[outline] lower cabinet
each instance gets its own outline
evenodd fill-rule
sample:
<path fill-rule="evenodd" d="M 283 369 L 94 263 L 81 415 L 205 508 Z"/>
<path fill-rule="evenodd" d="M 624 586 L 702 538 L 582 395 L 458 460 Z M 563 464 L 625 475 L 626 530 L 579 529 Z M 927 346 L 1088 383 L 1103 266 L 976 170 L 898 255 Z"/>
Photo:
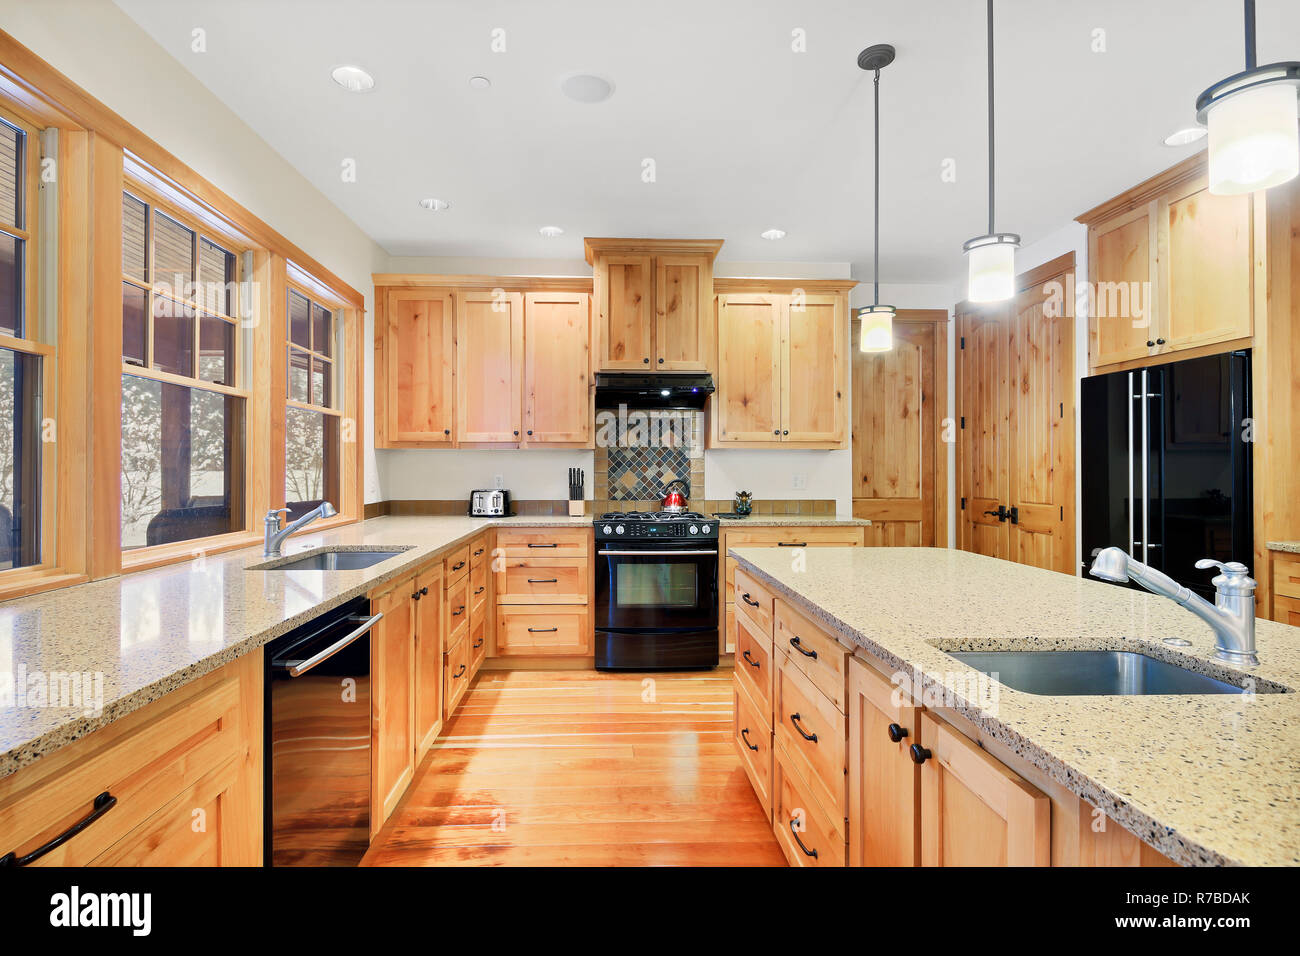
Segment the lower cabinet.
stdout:
<path fill-rule="evenodd" d="M 414 712 L 415 696 L 414 579 L 406 579 L 371 597 L 371 612 L 384 614 L 371 631 L 372 697 L 373 722 L 371 755 L 371 836 L 375 835 L 401 798 L 414 775 L 416 746 Z"/>
<path fill-rule="evenodd" d="M 593 531 L 584 529 L 499 529 L 496 533 L 497 546 L 493 566 L 494 655 L 500 657 L 587 657 L 594 653 L 591 615 L 592 593 Z"/>
<path fill-rule="evenodd" d="M 773 831 L 790 865 L 795 866 L 844 867 L 846 860 L 843 821 L 827 812 L 805 786 L 799 775 L 790 771 L 791 762 L 785 752 L 778 743 L 774 765 L 773 800 Z"/>
<path fill-rule="evenodd" d="M 760 804 L 770 820 L 772 810 L 773 744 L 770 708 L 765 708 L 752 698 L 750 690 L 737 673 L 733 678 L 733 735 L 742 764 Z"/>
<path fill-rule="evenodd" d="M 873 668 L 855 657 L 849 662 L 849 862 L 855 866 L 919 866 L 921 859 L 921 766 L 913 761 L 909 748 L 921 740 L 921 709 Z"/>
<path fill-rule="evenodd" d="M 449 720 L 466 692 L 470 680 L 468 642 L 465 634 L 460 634 L 445 654 L 444 677 L 445 681 L 444 696 L 446 719 Z"/>
<path fill-rule="evenodd" d="M 443 721 L 443 620 L 445 596 L 443 586 L 444 573 L 441 562 L 435 562 L 430 568 L 416 576 L 412 596 L 414 603 L 414 663 L 415 761 L 418 766 L 441 730 Z"/>
<path fill-rule="evenodd" d="M 496 609 L 497 624 L 496 639 L 496 652 L 498 656 L 585 656 L 593 653 L 592 628 L 587 606 L 553 606 L 500 605 Z"/>

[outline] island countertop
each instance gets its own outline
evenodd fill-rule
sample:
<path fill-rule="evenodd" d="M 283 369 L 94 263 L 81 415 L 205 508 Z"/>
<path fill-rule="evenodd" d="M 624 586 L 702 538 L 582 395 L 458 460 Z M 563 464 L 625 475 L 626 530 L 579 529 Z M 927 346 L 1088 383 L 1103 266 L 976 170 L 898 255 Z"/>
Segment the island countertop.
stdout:
<path fill-rule="evenodd" d="M 947 687 L 945 704 L 1177 863 L 1193 865 L 1300 865 L 1300 693 L 1265 692 L 1243 695 L 1041 696 L 1020 692 L 994 682 L 971 680 L 976 673 L 943 650 L 1133 650 L 1241 684 L 1249 674 L 1258 687 L 1300 689 L 1300 628 L 1258 619 L 1256 636 L 1261 665 L 1249 671 L 1235 671 L 1211 660 L 1215 638 L 1209 626 L 1171 601 L 1148 593 L 954 550 L 917 548 L 818 548 L 799 555 L 743 546 L 727 551 L 746 569 L 857 652 L 868 654 L 930 691 Z M 1164 638 L 1190 640 L 1191 647 L 1171 647 Z"/>

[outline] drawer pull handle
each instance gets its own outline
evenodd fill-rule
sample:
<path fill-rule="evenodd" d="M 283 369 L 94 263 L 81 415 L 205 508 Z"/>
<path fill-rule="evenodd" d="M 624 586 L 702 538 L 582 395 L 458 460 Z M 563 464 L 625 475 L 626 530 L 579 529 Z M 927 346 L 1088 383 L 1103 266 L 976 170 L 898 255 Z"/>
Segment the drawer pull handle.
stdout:
<path fill-rule="evenodd" d="M 759 747 L 750 743 L 747 736 L 750 728 L 742 728 L 741 735 L 746 746 L 751 750 L 756 752 L 759 751 Z"/>
<path fill-rule="evenodd" d="M 485 549 L 481 548 L 473 552 L 473 556 L 477 557 L 483 554 Z"/>
<path fill-rule="evenodd" d="M 815 858 L 819 857 L 816 849 L 809 850 L 803 843 L 799 836 L 798 823 L 798 817 L 792 817 L 789 823 L 790 828 L 796 842 L 805 855 Z"/>
<path fill-rule="evenodd" d="M 465 605 L 461 605 L 456 611 L 452 612 L 452 616 L 460 616 L 465 610 Z"/>
<path fill-rule="evenodd" d="M 751 599 L 749 593 L 745 592 L 742 596 L 742 601 L 746 604 L 756 608 L 760 607 L 760 603 Z"/>
<path fill-rule="evenodd" d="M 754 661 L 750 654 L 750 652 L 746 649 L 742 654 L 743 659 L 753 667 L 757 669 L 761 667 L 761 663 Z"/>
<path fill-rule="evenodd" d="M 794 713 L 790 715 L 791 723 L 804 739 L 815 743 L 819 740 L 816 733 L 810 734 L 804 731 L 800 723 L 800 713 Z"/>
<path fill-rule="evenodd" d="M 531 579 L 527 579 L 527 583 L 531 584 L 542 583 L 558 583 L 558 579 L 554 578 L 548 579 L 533 579 L 529 578 Z"/>
<path fill-rule="evenodd" d="M 484 638 L 480 637 L 477 641 L 472 644 L 473 648 L 477 649 L 483 646 Z"/>
<path fill-rule="evenodd" d="M 557 548 L 559 544 L 555 543 L 528 543 L 528 548 Z"/>
<path fill-rule="evenodd" d="M 932 756 L 932 752 L 918 744 L 912 744 L 909 749 L 910 756 L 914 763 L 919 765 Z"/>
<path fill-rule="evenodd" d="M 481 586 L 473 592 L 476 595 L 481 593 L 485 590 L 485 586 Z"/>
<path fill-rule="evenodd" d="M 778 547 L 807 547 L 807 542 L 778 542 Z"/>
<path fill-rule="evenodd" d="M 791 637 L 788 643 L 805 656 L 814 659 L 818 657 L 817 651 L 814 651 L 805 650 L 801 644 L 799 636 Z"/>
<path fill-rule="evenodd" d="M 423 596 L 427 596 L 428 592 L 428 588 L 429 587 L 425 586 L 420 588 L 420 592 L 419 593 Z"/>
<path fill-rule="evenodd" d="M 453 565 L 451 570 L 454 572 L 464 567 L 466 562 L 460 561 Z"/>
<path fill-rule="evenodd" d="M 411 594 L 412 600 L 417 601 L 421 599 L 421 593 L 418 589 Z"/>
<path fill-rule="evenodd" d="M 0 867 L 20 867 L 25 866 L 62 845 L 91 825 L 116 805 L 118 799 L 106 790 L 94 798 L 91 812 L 86 816 L 43 845 L 19 858 L 12 850 L 0 858 Z"/>
<path fill-rule="evenodd" d="M 527 629 L 529 633 L 544 633 L 555 632 L 559 629 L 557 627 L 543 628 L 538 628 L 530 627 Z"/>
<path fill-rule="evenodd" d="M 464 664 L 462 664 L 457 672 L 452 675 L 453 679 L 458 679 L 465 673 L 467 666 Z"/>
<path fill-rule="evenodd" d="M 896 723 L 890 723 L 887 728 L 887 732 L 890 740 L 895 743 L 899 742 L 904 738 L 908 736 L 908 729 L 902 727 Z"/>

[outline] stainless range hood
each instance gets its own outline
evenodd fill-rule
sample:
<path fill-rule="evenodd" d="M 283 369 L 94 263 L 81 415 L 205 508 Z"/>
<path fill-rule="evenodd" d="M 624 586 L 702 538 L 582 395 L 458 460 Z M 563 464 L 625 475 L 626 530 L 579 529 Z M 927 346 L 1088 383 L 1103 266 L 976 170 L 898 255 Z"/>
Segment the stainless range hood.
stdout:
<path fill-rule="evenodd" d="M 629 408 L 648 409 L 697 409 L 703 407 L 714 388 L 711 375 L 704 373 L 620 373 L 598 372 L 595 376 L 596 391 L 595 402 L 597 408 L 616 408 L 623 405 Z"/>

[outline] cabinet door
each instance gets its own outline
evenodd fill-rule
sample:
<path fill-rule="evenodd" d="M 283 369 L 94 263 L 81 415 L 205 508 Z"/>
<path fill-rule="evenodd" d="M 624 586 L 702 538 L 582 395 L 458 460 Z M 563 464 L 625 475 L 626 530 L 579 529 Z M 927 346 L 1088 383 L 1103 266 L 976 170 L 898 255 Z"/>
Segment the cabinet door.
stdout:
<path fill-rule="evenodd" d="M 781 376 L 781 440 L 787 442 L 841 443 L 845 436 L 845 400 L 848 320 L 845 300 L 838 296 L 788 296 L 783 317 Z"/>
<path fill-rule="evenodd" d="M 597 368 L 604 370 L 644 370 L 651 366 L 654 353 L 653 326 L 650 312 L 653 292 L 653 261 L 650 255 L 606 255 L 597 257 L 595 265 Z"/>
<path fill-rule="evenodd" d="M 371 609 L 384 615 L 371 632 L 373 730 L 372 735 L 372 799 L 371 829 L 373 835 L 388 817 L 413 777 L 415 748 L 413 715 L 414 665 L 414 643 L 412 630 L 413 580 L 407 580 L 373 601 Z"/>
<path fill-rule="evenodd" d="M 455 424 L 454 378 L 455 348 L 452 298 L 450 294 L 438 294 L 414 289 L 390 291 L 387 305 L 387 331 L 384 337 L 386 438 L 390 441 L 452 444 Z"/>
<path fill-rule="evenodd" d="M 1156 267 L 1156 221 L 1153 205 L 1147 204 L 1092 227 L 1089 242 L 1089 272 L 1093 287 L 1093 300 L 1090 318 L 1090 364 L 1092 368 L 1146 357 L 1156 348 L 1155 339 L 1164 336 L 1157 331 L 1156 315 L 1158 311 L 1155 293 Z"/>
<path fill-rule="evenodd" d="M 444 719 L 449 722 L 466 691 L 471 677 L 469 670 L 470 661 L 469 654 L 469 643 L 465 636 L 454 640 L 444 656 Z"/>
<path fill-rule="evenodd" d="M 432 744 L 441 728 L 443 683 L 443 575 L 440 561 L 431 570 L 417 576 L 414 587 L 420 596 L 414 603 L 415 633 L 415 723 L 416 763 L 422 758 Z"/>
<path fill-rule="evenodd" d="M 706 371 L 712 367 L 713 319 L 712 286 L 712 264 L 709 256 L 680 255 L 655 257 L 655 333 L 656 367 L 661 370 L 677 371 L 681 370 Z"/>
<path fill-rule="evenodd" d="M 718 298 L 718 370 L 713 400 L 718 442 L 779 442 L 782 416 L 782 336 L 786 300 L 783 296 L 760 294 L 756 295 L 725 295 Z"/>
<path fill-rule="evenodd" d="M 1159 201 L 1161 230 L 1159 249 L 1164 338 L 1162 351 L 1205 345 L 1253 335 L 1252 195 L 1212 196 L 1203 178 Z"/>
<path fill-rule="evenodd" d="M 923 711 L 921 718 L 921 745 L 930 752 L 921 766 L 922 861 L 925 866 L 1048 866 L 1050 857 L 1050 799 L 944 722 Z"/>
<path fill-rule="evenodd" d="M 457 441 L 471 443 L 514 443 L 520 440 L 522 412 L 523 298 L 521 293 L 457 292 L 456 300 Z"/>
<path fill-rule="evenodd" d="M 849 741 L 849 857 L 852 866 L 918 866 L 921 858 L 920 768 L 909 756 L 908 745 L 921 742 L 920 709 L 904 696 L 903 706 L 894 705 L 895 687 L 869 666 L 856 659 L 850 660 Z"/>
<path fill-rule="evenodd" d="M 1008 343 L 1010 306 L 999 305 L 957 315 L 962 344 L 957 363 L 957 390 L 961 448 L 958 478 L 959 496 L 965 500 L 963 509 L 958 512 L 958 536 L 961 549 L 1004 559 L 1009 557 L 1008 523 L 997 518 L 999 504 L 1006 505 L 1009 445 L 1008 432 L 1009 347 Z"/>
<path fill-rule="evenodd" d="M 556 293 L 528 293 L 525 297 L 524 393 L 525 397 L 524 444 L 567 443 L 587 443 L 591 438 L 592 418 L 590 390 L 590 320 L 589 297 L 584 294 Z"/>

